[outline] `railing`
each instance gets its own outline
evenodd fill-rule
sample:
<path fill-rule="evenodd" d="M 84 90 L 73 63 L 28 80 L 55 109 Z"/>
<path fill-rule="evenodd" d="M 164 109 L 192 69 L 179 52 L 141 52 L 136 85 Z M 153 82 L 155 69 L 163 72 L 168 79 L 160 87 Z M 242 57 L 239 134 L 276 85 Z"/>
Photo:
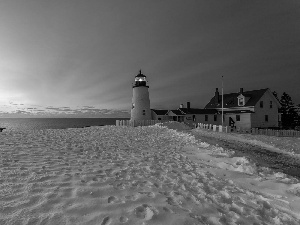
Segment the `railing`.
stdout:
<path fill-rule="evenodd" d="M 195 128 L 197 127 L 203 129 L 211 130 L 217 132 L 224 132 L 228 133 L 232 132 L 237 133 L 247 133 L 257 135 L 264 135 L 282 137 L 300 137 L 300 131 L 292 130 L 277 130 L 269 129 L 249 128 L 244 128 L 236 127 L 238 128 L 233 128 L 229 126 L 225 126 L 208 124 L 198 123 L 199 124 L 195 124 Z"/>
<path fill-rule="evenodd" d="M 116 120 L 116 126 L 129 126 L 133 127 L 140 126 L 149 126 L 154 125 L 158 123 L 161 123 L 169 121 L 170 120 Z"/>

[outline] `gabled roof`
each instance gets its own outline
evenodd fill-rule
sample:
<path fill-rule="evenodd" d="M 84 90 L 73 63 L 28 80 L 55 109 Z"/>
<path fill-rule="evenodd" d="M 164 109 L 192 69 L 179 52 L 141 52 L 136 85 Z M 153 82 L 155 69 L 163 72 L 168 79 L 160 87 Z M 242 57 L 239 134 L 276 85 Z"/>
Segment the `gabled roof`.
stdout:
<path fill-rule="evenodd" d="M 169 110 L 164 110 L 150 109 L 157 115 L 167 115 L 168 111 Z"/>
<path fill-rule="evenodd" d="M 179 108 L 178 110 L 182 111 L 185 114 L 216 114 L 219 112 L 215 109 L 205 109 L 191 108 L 187 109 L 189 108 Z"/>
<path fill-rule="evenodd" d="M 175 114 L 175 115 L 182 116 L 185 114 L 183 113 L 179 110 L 171 110 L 169 111 Z"/>
<path fill-rule="evenodd" d="M 254 90 L 250 91 L 246 91 L 242 93 L 246 98 L 246 104 L 243 106 L 246 107 L 251 106 L 255 106 L 268 89 L 267 87 L 266 89 Z M 232 93 L 228 94 L 225 94 L 223 95 L 223 100 L 224 108 L 236 107 L 240 107 L 238 105 L 238 99 L 237 97 L 241 94 L 239 93 Z M 205 107 L 206 109 L 211 108 L 220 108 L 222 107 L 221 98 L 222 98 L 220 95 L 219 98 L 220 98 L 218 102 L 217 104 L 215 100 L 215 99 L 215 95 Z"/>

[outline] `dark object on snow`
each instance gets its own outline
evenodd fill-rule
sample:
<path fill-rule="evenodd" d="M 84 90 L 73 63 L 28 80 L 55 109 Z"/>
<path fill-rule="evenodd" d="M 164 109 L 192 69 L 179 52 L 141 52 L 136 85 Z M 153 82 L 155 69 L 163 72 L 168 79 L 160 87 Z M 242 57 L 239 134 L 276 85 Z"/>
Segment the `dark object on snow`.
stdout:
<path fill-rule="evenodd" d="M 0 132 L 1 132 L 5 129 L 7 128 L 0 128 Z"/>

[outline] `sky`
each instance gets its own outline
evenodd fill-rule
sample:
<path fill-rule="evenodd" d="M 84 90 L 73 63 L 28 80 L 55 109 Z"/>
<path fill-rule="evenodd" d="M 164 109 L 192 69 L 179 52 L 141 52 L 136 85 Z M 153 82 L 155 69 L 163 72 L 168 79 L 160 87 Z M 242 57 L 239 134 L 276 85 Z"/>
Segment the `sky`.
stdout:
<path fill-rule="evenodd" d="M 129 117 L 132 94 L 132 84 L 140 69 L 148 77 L 151 108 L 164 109 L 177 109 L 181 103 L 191 102 L 191 107 L 203 108 L 214 94 L 216 88 L 221 88 L 223 75 L 224 93 L 238 92 L 241 87 L 244 91 L 267 88 L 280 94 L 286 92 L 291 96 L 294 103 L 299 104 L 300 66 L 300 0 L 253 0 L 249 1 L 231 0 L 187 0 L 130 0 L 126 1 L 118 0 L 62 0 L 58 1 L 36 0 L 0 0 L 0 117 Z"/>

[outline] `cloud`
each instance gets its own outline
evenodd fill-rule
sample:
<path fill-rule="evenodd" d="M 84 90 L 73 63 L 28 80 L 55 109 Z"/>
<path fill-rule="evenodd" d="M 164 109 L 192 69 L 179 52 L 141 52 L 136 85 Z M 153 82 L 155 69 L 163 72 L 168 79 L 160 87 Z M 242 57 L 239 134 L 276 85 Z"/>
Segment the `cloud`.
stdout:
<path fill-rule="evenodd" d="M 99 109 L 103 108 L 120 110 L 131 109 L 132 83 L 140 68 L 150 81 L 150 99 L 153 106 L 159 105 L 168 108 L 186 101 L 195 102 L 197 107 L 204 106 L 214 92 L 215 87 L 220 87 L 221 83 L 219 78 L 224 74 L 226 91 L 232 92 L 242 86 L 246 89 L 256 89 L 268 87 L 279 92 L 289 90 L 295 102 L 300 102 L 298 91 L 300 64 L 299 30 L 300 18 L 296 1 L 249 1 L 245 2 L 235 1 L 163 1 L 121 2 L 91 0 L 88 4 L 82 1 L 38 1 L 33 4 L 22 2 L 16 6 L 11 0 L 1 4 L 0 12 L 1 18 L 0 22 L 1 32 L 0 70 L 1 78 L 0 86 L 1 94 L 0 104 L 12 105 L 12 111 L 22 106 L 30 108 L 37 104 L 42 107 L 47 106 L 48 113 L 71 113 L 100 114 L 106 111 L 85 111 L 77 112 L 77 107 L 84 109 Z"/>
<path fill-rule="evenodd" d="M 61 109 L 57 107 L 46 107 L 45 109 L 49 110 L 53 110 L 58 111 Z"/>
<path fill-rule="evenodd" d="M 16 110 L 15 113 L 20 114 L 28 114 L 28 112 L 23 110 Z"/>
<path fill-rule="evenodd" d="M 34 107 L 28 107 L 23 110 L 19 109 L 15 109 L 11 106 L 9 111 L 4 111 L 0 112 L 0 117 L 9 117 L 16 118 L 20 117 L 20 118 L 24 117 L 29 118 L 39 117 L 45 118 L 54 117 L 58 117 L 65 118 L 63 117 L 84 118 L 103 118 L 107 117 L 114 118 L 129 118 L 130 116 L 127 110 L 103 109 L 96 108 L 93 106 L 85 106 L 73 108 L 67 106 L 57 107 L 50 106 L 42 108 Z"/>

